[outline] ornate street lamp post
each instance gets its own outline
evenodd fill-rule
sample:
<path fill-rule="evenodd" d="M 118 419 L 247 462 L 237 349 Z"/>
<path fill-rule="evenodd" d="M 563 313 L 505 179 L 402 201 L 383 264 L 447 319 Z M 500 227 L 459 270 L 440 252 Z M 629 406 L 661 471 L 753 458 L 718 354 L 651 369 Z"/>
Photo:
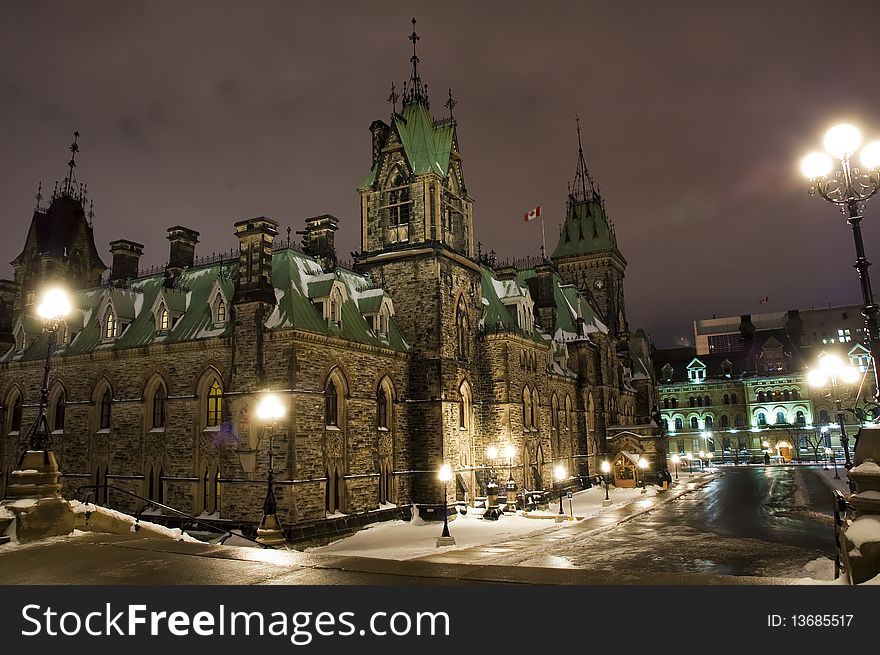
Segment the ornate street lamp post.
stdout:
<path fill-rule="evenodd" d="M 512 509 L 511 511 L 515 512 L 516 504 L 516 484 L 512 477 L 512 463 L 516 453 L 516 448 L 511 444 L 507 444 L 504 449 L 504 454 L 508 463 L 508 479 L 506 483 L 506 489 L 507 507 Z"/>
<path fill-rule="evenodd" d="M 28 434 L 28 448 L 32 451 L 42 450 L 44 454 L 44 463 L 48 463 L 51 435 L 46 417 L 46 411 L 48 403 L 51 358 L 57 343 L 57 333 L 65 317 L 69 315 L 72 309 L 70 298 L 65 290 L 57 288 L 51 288 L 44 292 L 36 309 L 37 313 L 43 324 L 43 329 L 47 334 L 47 347 L 41 391 L 39 410 L 38 415 Z"/>
<path fill-rule="evenodd" d="M 554 474 L 559 490 L 559 515 L 564 515 L 562 490 L 562 483 L 565 479 L 567 475 L 566 469 L 563 465 L 559 464 L 554 467 Z"/>
<path fill-rule="evenodd" d="M 447 464 L 443 464 L 438 473 L 438 479 L 443 482 L 443 501 L 442 505 L 443 517 L 443 528 L 441 536 L 436 539 L 436 547 L 455 545 L 455 540 L 450 534 L 448 524 L 447 486 L 452 477 L 452 472 L 451 467 Z"/>
<path fill-rule="evenodd" d="M 866 171 L 853 166 L 851 159 L 862 143 L 861 131 L 853 125 L 840 124 L 829 129 L 824 138 L 823 144 L 827 153 L 816 152 L 806 156 L 801 163 L 802 172 L 810 181 L 810 192 L 837 206 L 844 215 L 852 230 L 856 254 L 855 267 L 858 271 L 864 306 L 862 311 L 865 321 L 868 345 L 872 356 L 871 363 L 875 385 L 872 395 L 876 399 L 880 382 L 878 377 L 877 358 L 880 353 L 880 333 L 877 316 L 880 310 L 874 300 L 868 270 L 870 264 L 865 254 L 860 225 L 865 202 L 880 191 L 880 140 L 869 143 L 860 150 L 860 160 Z"/>
<path fill-rule="evenodd" d="M 852 386 L 860 380 L 859 371 L 853 367 L 844 365 L 841 359 L 833 355 L 825 354 L 819 360 L 819 366 L 810 370 L 807 377 L 808 383 L 811 387 L 815 388 L 824 399 L 834 402 L 838 421 L 840 428 L 840 439 L 845 458 L 845 467 L 848 471 L 852 466 L 850 459 L 848 444 L 849 439 L 846 430 L 846 419 L 843 402 L 852 397 Z"/>
<path fill-rule="evenodd" d="M 671 460 L 674 466 L 675 481 L 677 482 L 679 480 L 678 473 L 678 465 L 680 461 L 680 456 L 677 454 L 672 454 Z"/>
<path fill-rule="evenodd" d="M 605 498 L 603 501 L 603 506 L 608 506 L 612 504 L 612 501 L 609 496 L 609 479 L 611 468 L 610 463 L 604 460 L 601 464 L 601 470 L 603 474 L 605 486 Z"/>
<path fill-rule="evenodd" d="M 256 417 L 265 424 L 266 435 L 268 436 L 268 455 L 267 490 L 263 508 L 263 516 L 257 531 L 257 541 L 263 545 L 272 546 L 277 546 L 285 543 L 284 531 L 277 516 L 277 504 L 273 489 L 274 477 L 273 463 L 274 449 L 274 431 L 279 421 L 285 414 L 285 407 L 277 395 L 268 392 L 263 394 L 256 408 Z"/>
<path fill-rule="evenodd" d="M 638 460 L 638 465 L 641 470 L 641 494 L 646 494 L 647 492 L 646 486 L 645 473 L 649 465 L 648 460 L 642 457 Z"/>

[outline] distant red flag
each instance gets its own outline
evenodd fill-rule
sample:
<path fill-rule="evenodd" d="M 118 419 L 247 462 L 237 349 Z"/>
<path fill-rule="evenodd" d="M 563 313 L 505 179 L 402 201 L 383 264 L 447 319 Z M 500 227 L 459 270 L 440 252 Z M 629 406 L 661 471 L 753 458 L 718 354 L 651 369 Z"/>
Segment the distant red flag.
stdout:
<path fill-rule="evenodd" d="M 541 212 L 542 206 L 538 204 L 538 206 L 524 215 L 524 220 L 527 222 L 532 220 L 541 216 Z"/>

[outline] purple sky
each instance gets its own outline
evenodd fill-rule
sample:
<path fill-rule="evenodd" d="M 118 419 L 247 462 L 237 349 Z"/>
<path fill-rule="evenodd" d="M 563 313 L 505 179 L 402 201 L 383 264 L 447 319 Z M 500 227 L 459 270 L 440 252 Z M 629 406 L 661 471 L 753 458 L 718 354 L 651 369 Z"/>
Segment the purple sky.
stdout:
<path fill-rule="evenodd" d="M 533 2 L 181 2 L 121 3 L 80 1 L 76 3 L 8 3 L 0 26 L 0 125 L 3 147 L 0 204 L 6 236 L 0 244 L 0 276 L 11 277 L 10 262 L 22 247 L 39 179 L 50 194 L 54 180 L 64 178 L 74 128 L 81 132 L 77 173 L 95 200 L 97 243 L 109 265 L 108 241 L 123 237 L 146 244 L 143 265 L 162 264 L 168 255 L 165 227 L 179 224 L 201 231 L 201 255 L 234 246 L 233 222 L 264 214 L 297 231 L 306 217 L 328 212 L 340 217 L 339 253 L 360 249 L 357 188 L 370 166 L 370 122 L 389 117 L 388 89 L 409 78 L 411 16 L 417 15 L 422 79 L 428 83 L 434 116 L 444 116 L 447 87 L 452 87 L 468 190 L 475 199 L 476 238 L 503 257 L 539 252 L 541 225 L 522 221 L 523 212 L 543 203 L 549 249 L 554 247 L 577 157 L 574 114 L 580 114 L 586 160 L 616 227 L 620 248 L 627 258 L 626 297 L 630 327 L 645 327 L 660 347 L 691 336 L 694 318 L 860 302 L 851 233 L 834 207 L 808 196 L 796 166 L 803 153 L 820 146 L 824 129 L 839 118 L 859 122 L 869 138 L 880 138 L 879 3 L 849 0 L 844 11 L 826 2 L 554 2 L 550 11 Z M 880 261 L 880 199 L 869 203 L 863 230 L 868 256 Z"/>

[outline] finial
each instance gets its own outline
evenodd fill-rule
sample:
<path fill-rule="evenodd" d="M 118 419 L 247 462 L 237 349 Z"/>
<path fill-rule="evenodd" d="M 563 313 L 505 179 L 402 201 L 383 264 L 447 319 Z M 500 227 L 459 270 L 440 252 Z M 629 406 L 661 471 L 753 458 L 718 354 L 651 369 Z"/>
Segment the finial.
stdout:
<path fill-rule="evenodd" d="M 76 186 L 76 183 L 74 173 L 74 169 L 76 166 L 75 157 L 79 149 L 77 141 L 80 132 L 76 131 L 74 133 L 74 142 L 68 147 L 72 154 L 70 161 L 68 162 L 69 170 L 68 174 L 63 184 L 62 194 L 72 198 Z"/>
<path fill-rule="evenodd" d="M 576 115 L 576 129 L 578 137 L 578 161 L 575 178 L 574 190 L 573 194 L 570 187 L 570 196 L 573 196 L 576 201 L 583 202 L 596 199 L 597 193 L 592 179 L 586 165 L 583 153 L 580 128 L 579 115 Z"/>
<path fill-rule="evenodd" d="M 390 90 L 390 94 L 388 98 L 388 102 L 392 103 L 392 116 L 397 113 L 396 110 L 396 103 L 400 96 L 396 92 L 394 83 L 392 82 Z"/>
<path fill-rule="evenodd" d="M 287 236 L 287 247 L 289 250 L 290 246 L 290 242 L 291 228 L 289 225 L 286 230 Z"/>
<path fill-rule="evenodd" d="M 420 37 L 415 31 L 416 25 L 416 19 L 412 18 L 413 31 L 409 38 L 412 42 L 413 46 L 413 54 L 410 60 L 412 64 L 412 70 L 409 87 L 404 86 L 404 95 L 403 100 L 404 104 L 417 102 L 428 106 L 427 85 L 422 84 L 417 67 L 420 60 L 416 51 L 416 44 Z"/>
<path fill-rule="evenodd" d="M 35 211 L 40 211 L 40 204 L 43 197 L 41 192 L 42 188 L 42 182 L 40 181 L 38 185 L 38 190 L 35 196 L 36 204 Z"/>
<path fill-rule="evenodd" d="M 446 103 L 444 103 L 444 107 L 447 107 L 449 111 L 449 117 L 451 121 L 453 118 L 453 109 L 457 102 L 452 95 L 451 88 L 449 88 L 448 95 L 448 99 Z"/>

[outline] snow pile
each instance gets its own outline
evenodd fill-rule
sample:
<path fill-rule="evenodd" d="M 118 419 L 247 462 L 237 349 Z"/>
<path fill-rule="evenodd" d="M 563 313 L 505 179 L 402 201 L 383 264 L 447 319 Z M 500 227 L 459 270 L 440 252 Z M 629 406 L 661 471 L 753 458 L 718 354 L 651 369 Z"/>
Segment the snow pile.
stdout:
<path fill-rule="evenodd" d="M 148 528 L 151 532 L 160 534 L 174 540 L 201 543 L 199 540 L 187 534 L 178 528 L 170 528 L 157 524 L 145 521 L 139 521 L 130 515 L 104 507 L 72 500 L 70 504 L 73 514 L 97 514 L 129 525 L 130 532 L 136 532 L 139 525 Z"/>
<path fill-rule="evenodd" d="M 815 580 L 830 581 L 835 580 L 834 573 L 834 561 L 828 558 L 817 558 L 804 565 L 804 569 L 811 579 Z"/>
<path fill-rule="evenodd" d="M 862 545 L 871 542 L 880 542 L 880 515 L 866 515 L 855 518 L 847 528 L 845 532 L 847 539 L 853 543 L 857 549 L 861 549 Z"/>
<path fill-rule="evenodd" d="M 865 461 L 850 470 L 850 475 L 855 474 L 863 475 L 865 476 L 880 477 L 880 466 L 872 459 L 866 459 Z"/>

